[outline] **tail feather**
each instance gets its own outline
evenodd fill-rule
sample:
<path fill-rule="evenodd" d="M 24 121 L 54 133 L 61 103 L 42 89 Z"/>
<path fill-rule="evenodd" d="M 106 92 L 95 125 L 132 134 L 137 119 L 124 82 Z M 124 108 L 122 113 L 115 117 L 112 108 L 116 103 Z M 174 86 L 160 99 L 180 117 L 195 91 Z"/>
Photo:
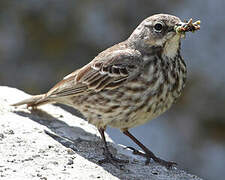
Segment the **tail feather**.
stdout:
<path fill-rule="evenodd" d="M 14 106 L 18 106 L 26 104 L 30 107 L 31 106 L 37 106 L 45 104 L 50 102 L 48 98 L 47 100 L 45 97 L 45 94 L 39 94 L 41 95 L 36 95 L 24 100 L 14 104 L 11 105 Z"/>

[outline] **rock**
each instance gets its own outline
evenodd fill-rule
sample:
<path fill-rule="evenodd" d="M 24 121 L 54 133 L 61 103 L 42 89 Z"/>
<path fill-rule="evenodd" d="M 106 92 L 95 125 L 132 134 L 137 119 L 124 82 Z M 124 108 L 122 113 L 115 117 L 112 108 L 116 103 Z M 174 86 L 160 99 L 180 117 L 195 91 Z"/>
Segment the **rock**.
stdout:
<path fill-rule="evenodd" d="M 172 180 L 176 179 L 183 180 L 201 180 L 197 176 L 189 174 L 179 168 L 167 169 L 154 162 L 147 166 L 143 164 L 145 159 L 132 155 L 131 151 L 125 150 L 123 146 L 114 144 L 110 138 L 106 136 L 108 142 L 110 142 L 110 149 L 113 154 L 120 158 L 130 160 L 121 170 L 110 164 L 99 165 L 97 161 L 103 158 L 102 151 L 103 144 L 96 128 L 84 120 L 73 115 L 60 107 L 53 105 L 45 105 L 36 110 L 28 110 L 25 106 L 17 107 L 10 106 L 10 104 L 17 102 L 25 98 L 29 97 L 29 95 L 17 89 L 8 87 L 0 87 L 0 176 L 1 179 L 80 179 L 131 179 Z"/>

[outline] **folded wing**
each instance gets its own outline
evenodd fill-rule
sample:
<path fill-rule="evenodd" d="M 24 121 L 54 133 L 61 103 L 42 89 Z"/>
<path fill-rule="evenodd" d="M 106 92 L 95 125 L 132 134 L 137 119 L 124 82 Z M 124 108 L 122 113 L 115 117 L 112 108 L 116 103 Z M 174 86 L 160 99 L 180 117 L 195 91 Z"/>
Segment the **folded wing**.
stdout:
<path fill-rule="evenodd" d="M 104 89 L 112 89 L 116 88 L 126 81 L 137 76 L 142 63 L 141 62 L 140 54 L 134 50 L 116 50 L 118 51 L 111 52 L 100 58 L 96 58 L 91 62 L 82 68 L 70 74 L 52 88 L 47 94 L 47 98 L 52 98 L 66 96 L 73 96 L 91 91 L 100 91 Z"/>

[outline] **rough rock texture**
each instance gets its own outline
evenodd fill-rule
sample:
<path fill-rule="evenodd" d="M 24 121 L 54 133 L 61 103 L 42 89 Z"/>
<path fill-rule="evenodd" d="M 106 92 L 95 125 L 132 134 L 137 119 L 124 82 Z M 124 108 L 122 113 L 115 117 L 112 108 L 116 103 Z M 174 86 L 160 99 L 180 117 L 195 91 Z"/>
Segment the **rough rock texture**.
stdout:
<path fill-rule="evenodd" d="M 169 170 L 153 162 L 149 166 L 144 165 L 144 159 L 132 155 L 130 151 L 124 149 L 122 145 L 115 145 L 107 135 L 107 140 L 111 142 L 110 150 L 119 157 L 125 159 L 129 159 L 130 162 L 120 169 L 110 164 L 99 165 L 97 162 L 102 158 L 102 149 L 103 145 L 96 128 L 85 121 L 73 115 L 59 107 L 52 105 L 46 105 L 37 110 L 30 111 L 23 106 L 15 108 L 9 105 L 30 96 L 23 92 L 14 88 L 4 87 L 0 87 L 0 179 L 89 179 L 140 179 L 163 180 L 199 180 L 201 179 L 176 168 Z"/>

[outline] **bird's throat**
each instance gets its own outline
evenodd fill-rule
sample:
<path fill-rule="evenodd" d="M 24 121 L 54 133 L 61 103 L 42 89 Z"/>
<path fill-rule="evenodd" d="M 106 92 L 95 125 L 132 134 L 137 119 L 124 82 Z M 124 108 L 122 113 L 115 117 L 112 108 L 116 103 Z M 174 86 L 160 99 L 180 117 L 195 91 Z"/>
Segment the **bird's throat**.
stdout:
<path fill-rule="evenodd" d="M 176 56 L 180 48 L 180 40 L 181 36 L 179 35 L 175 35 L 174 37 L 166 41 L 165 46 L 164 44 L 162 55 L 172 59 L 173 58 Z"/>

